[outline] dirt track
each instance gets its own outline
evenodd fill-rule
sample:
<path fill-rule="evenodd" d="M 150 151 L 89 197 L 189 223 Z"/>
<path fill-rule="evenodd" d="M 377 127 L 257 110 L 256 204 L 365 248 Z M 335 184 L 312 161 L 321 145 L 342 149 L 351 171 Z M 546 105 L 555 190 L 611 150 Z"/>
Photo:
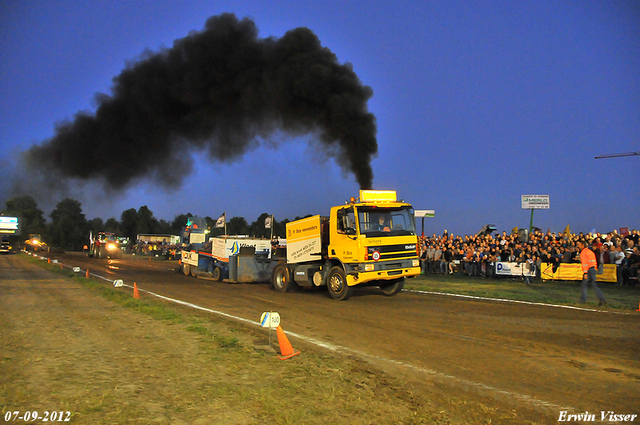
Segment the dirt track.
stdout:
<path fill-rule="evenodd" d="M 51 255 L 65 264 L 82 268 L 111 279 L 121 278 L 130 285 L 135 281 L 143 296 L 149 291 L 257 322 L 263 311 L 279 311 L 285 331 L 305 337 L 305 342 L 292 337 L 292 342 L 298 346 L 317 341 L 329 344 L 338 350 L 357 355 L 405 379 L 424 384 L 423 389 L 435 400 L 453 395 L 484 400 L 493 405 L 518 412 L 520 418 L 544 416 L 554 424 L 561 410 L 598 412 L 612 410 L 618 413 L 640 413 L 637 402 L 640 391 L 640 315 L 585 311 L 548 307 L 486 301 L 475 301 L 407 292 L 388 298 L 375 288 L 360 290 L 347 302 L 332 301 L 324 291 L 305 291 L 283 294 L 272 291 L 266 284 L 240 284 L 232 285 L 188 277 L 171 272 L 176 263 L 127 259 L 114 261 L 89 259 L 79 254 Z"/>

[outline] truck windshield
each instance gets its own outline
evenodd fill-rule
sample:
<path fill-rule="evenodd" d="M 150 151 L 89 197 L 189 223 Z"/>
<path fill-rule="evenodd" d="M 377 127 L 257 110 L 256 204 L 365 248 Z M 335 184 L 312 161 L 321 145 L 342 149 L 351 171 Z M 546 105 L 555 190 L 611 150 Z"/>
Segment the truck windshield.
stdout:
<path fill-rule="evenodd" d="M 366 237 L 394 236 L 411 235 L 415 235 L 415 228 L 414 209 L 409 207 L 393 208 L 365 207 L 359 207 L 358 212 L 359 226 L 360 234 Z"/>

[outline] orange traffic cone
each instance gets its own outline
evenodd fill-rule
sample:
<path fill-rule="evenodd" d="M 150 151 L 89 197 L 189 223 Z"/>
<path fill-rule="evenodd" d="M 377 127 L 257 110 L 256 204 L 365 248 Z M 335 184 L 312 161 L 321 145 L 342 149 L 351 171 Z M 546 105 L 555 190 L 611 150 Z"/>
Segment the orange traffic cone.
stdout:
<path fill-rule="evenodd" d="M 51 263 L 51 259 L 49 257 L 48 259 L 48 263 L 50 264 Z"/>
<path fill-rule="evenodd" d="M 133 294 L 133 298 L 140 299 L 138 289 L 136 283 L 134 282 Z"/>
<path fill-rule="evenodd" d="M 277 357 L 282 360 L 290 358 L 300 353 L 300 351 L 295 351 L 290 343 L 283 330 L 281 326 L 277 326 L 276 331 L 281 353 L 282 355 Z"/>
<path fill-rule="evenodd" d="M 63 269 L 63 263 L 60 263 L 60 268 Z"/>
<path fill-rule="evenodd" d="M 86 272 L 86 278 L 89 279 L 90 273 L 89 274 L 89 269 L 87 269 Z"/>

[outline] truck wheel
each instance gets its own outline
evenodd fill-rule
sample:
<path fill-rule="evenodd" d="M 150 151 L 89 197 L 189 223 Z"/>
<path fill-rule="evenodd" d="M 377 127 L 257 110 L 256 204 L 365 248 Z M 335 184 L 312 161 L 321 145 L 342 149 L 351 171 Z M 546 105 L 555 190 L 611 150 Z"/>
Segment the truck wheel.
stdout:
<path fill-rule="evenodd" d="M 191 276 L 196 277 L 197 277 L 197 266 L 192 265 L 190 268 L 190 272 Z"/>
<path fill-rule="evenodd" d="M 189 276 L 191 271 L 191 266 L 188 264 L 184 264 L 184 262 L 182 266 L 184 275 Z"/>
<path fill-rule="evenodd" d="M 106 253 L 105 248 L 101 246 L 98 251 L 98 258 L 101 259 L 107 258 L 106 257 Z"/>
<path fill-rule="evenodd" d="M 334 266 L 330 271 L 328 276 L 327 285 L 329 293 L 333 299 L 342 301 L 343 300 L 347 300 L 353 293 L 353 287 L 348 286 L 346 280 L 346 276 L 344 270 L 338 266 Z"/>
<path fill-rule="evenodd" d="M 404 286 L 405 280 L 404 278 L 400 278 L 385 284 L 384 284 L 380 286 L 381 290 L 388 296 L 394 295 L 395 294 L 401 292 Z"/>
<path fill-rule="evenodd" d="M 221 268 L 214 266 L 212 272 L 212 279 L 216 281 L 220 282 L 223 280 Z"/>
<path fill-rule="evenodd" d="M 277 265 L 273 272 L 272 279 L 272 286 L 275 291 L 282 292 L 288 292 L 292 289 L 295 284 L 291 279 L 290 275 L 289 270 L 286 265 Z"/>

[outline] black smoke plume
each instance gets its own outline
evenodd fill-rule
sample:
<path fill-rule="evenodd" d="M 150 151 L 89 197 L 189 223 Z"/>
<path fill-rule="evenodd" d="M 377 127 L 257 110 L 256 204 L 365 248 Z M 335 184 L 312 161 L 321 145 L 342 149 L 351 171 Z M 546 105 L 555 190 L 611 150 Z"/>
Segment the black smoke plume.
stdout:
<path fill-rule="evenodd" d="M 28 161 L 65 177 L 87 180 L 104 180 L 110 189 L 123 189 L 141 178 L 157 178 L 166 188 L 181 184 L 181 177 L 192 168 L 190 154 L 195 150 L 206 151 L 212 161 L 232 161 L 280 132 L 296 136 L 312 134 L 344 170 L 354 174 L 361 188 L 371 188 L 373 176 L 370 163 L 377 150 L 375 117 L 367 110 L 367 101 L 372 95 L 371 88 L 363 85 L 349 64 L 339 64 L 335 55 L 307 28 L 293 29 L 280 38 L 259 38 L 256 24 L 248 18 L 240 20 L 232 13 L 208 18 L 204 29 L 175 41 L 173 47 L 146 53 L 137 61 L 129 64 L 113 81 L 112 95 L 98 94 L 96 114 L 80 112 L 71 120 L 56 125 L 54 136 L 25 152 Z"/>

